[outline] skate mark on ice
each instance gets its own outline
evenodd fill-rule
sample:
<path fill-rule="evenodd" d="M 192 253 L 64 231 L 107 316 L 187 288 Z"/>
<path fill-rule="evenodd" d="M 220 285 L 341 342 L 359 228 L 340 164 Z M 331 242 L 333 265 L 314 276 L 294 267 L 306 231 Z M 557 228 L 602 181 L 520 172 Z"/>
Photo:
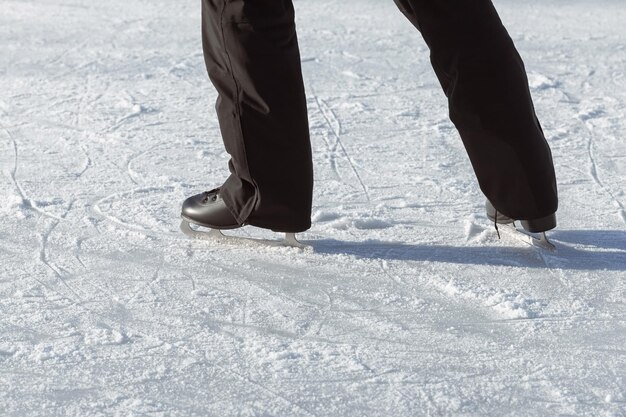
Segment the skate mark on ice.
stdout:
<path fill-rule="evenodd" d="M 65 300 L 72 306 L 88 310 L 84 305 L 84 299 L 67 283 L 65 278 L 71 275 L 67 271 L 55 265 L 49 258 L 47 251 L 50 236 L 61 222 L 71 210 L 77 200 L 72 200 L 69 205 L 68 208 L 59 220 L 53 219 L 51 224 L 43 232 L 39 234 L 40 246 L 38 260 L 49 270 L 50 270 L 57 280 L 71 292 L 76 298 L 69 297 L 65 292 L 59 291 L 58 286 L 52 286 L 37 277 L 35 273 L 28 276 L 51 293 L 56 294 L 60 300 Z"/>
<path fill-rule="evenodd" d="M 82 144 L 79 144 L 79 147 L 84 154 L 85 155 L 85 159 L 84 166 L 76 175 L 76 179 L 78 179 L 82 177 L 85 173 L 88 170 L 93 167 L 93 161 L 91 157 Z"/>
<path fill-rule="evenodd" d="M 275 337 L 292 341 L 307 341 L 316 343 L 320 343 L 337 346 L 355 346 L 356 342 L 338 340 L 337 336 L 342 335 L 339 333 L 332 334 L 333 338 L 328 338 L 321 336 L 316 336 L 299 333 L 289 330 L 253 324 L 244 324 L 234 321 L 228 321 L 211 319 L 203 324 L 217 334 L 222 334 L 240 342 L 243 338 L 236 333 L 236 329 L 249 334 L 253 334 L 268 337 Z M 394 344 L 405 344 L 388 340 L 387 342 Z M 367 326 L 362 326 L 354 331 L 366 328 L 367 330 Z M 232 331 L 226 330 L 228 328 L 234 329 Z"/>
<path fill-rule="evenodd" d="M 434 271 L 432 267 L 428 267 L 424 265 L 412 270 L 407 278 L 406 284 L 401 276 L 393 272 L 389 263 L 386 259 L 380 259 L 380 267 L 384 274 L 390 279 L 394 286 L 404 294 L 411 294 L 422 302 L 428 300 L 425 304 L 431 309 L 435 306 L 447 306 L 450 302 L 450 296 L 442 292 L 438 285 L 434 285 L 433 279 L 428 274 L 432 275 Z M 472 317 L 482 313 L 474 307 L 462 301 L 457 303 L 456 309 L 461 309 L 468 317 Z M 403 328 L 409 329 L 409 326 L 400 323 Z M 415 291 L 415 285 L 419 286 L 419 293 Z M 414 285 L 409 284 L 411 281 Z"/>
<path fill-rule="evenodd" d="M 94 59 L 80 64 L 72 67 L 62 72 L 52 76 L 48 79 L 51 81 L 56 81 L 62 79 L 67 79 L 69 75 L 75 74 L 84 69 L 87 69 L 91 67 L 96 67 L 99 65 L 103 65 L 101 59 Z M 95 68 L 98 70 L 100 68 Z"/>
<path fill-rule="evenodd" d="M 244 297 L 244 304 L 242 308 L 242 324 L 245 325 L 247 324 L 247 315 L 248 307 L 250 300 L 250 288 L 248 288 Z"/>
<path fill-rule="evenodd" d="M 596 139 L 596 134 L 591 121 L 604 115 L 605 113 L 603 107 L 595 108 L 589 111 L 580 113 L 575 117 L 582 123 L 587 132 L 588 138 L 586 149 L 590 164 L 589 174 L 595 183 L 612 199 L 619 209 L 619 216 L 622 222 L 626 224 L 626 207 L 605 184 L 603 180 L 600 177 L 598 166 L 594 150 Z"/>
<path fill-rule="evenodd" d="M 89 94 L 91 82 L 90 83 L 91 78 L 87 76 L 83 92 L 80 96 L 79 100 L 76 106 L 76 111 L 73 122 L 74 128 L 82 133 L 85 133 L 84 129 L 81 128 L 81 121 L 84 110 L 85 97 Z M 85 164 L 82 170 L 76 174 L 76 179 L 80 178 L 85 172 L 93 166 L 93 162 L 83 143 L 79 142 L 77 145 L 85 156 Z M 91 102 L 97 101 L 99 99 L 97 98 Z"/>
<path fill-rule="evenodd" d="M 76 106 L 76 111 L 73 118 L 73 124 L 76 129 L 82 130 L 80 127 L 81 123 L 81 119 L 83 112 L 83 104 L 85 100 L 86 95 L 90 92 L 91 77 L 88 75 L 83 86 L 83 90 L 80 96 Z"/>
<path fill-rule="evenodd" d="M 91 39 L 87 39 L 71 47 L 63 49 L 62 51 L 55 56 L 45 61 L 45 65 L 52 66 L 58 63 L 71 52 L 78 51 L 84 51 L 86 46 L 88 45 Z"/>
<path fill-rule="evenodd" d="M 140 185 L 140 182 L 134 178 L 142 178 L 138 173 L 133 170 L 132 166 L 135 161 L 139 158 L 158 148 L 163 145 L 155 145 L 146 150 L 141 151 L 130 156 L 126 161 L 125 166 L 125 170 L 128 176 L 132 182 L 136 185 Z"/>
<path fill-rule="evenodd" d="M 316 337 L 320 337 L 321 332 L 324 327 L 328 322 L 330 313 L 334 310 L 334 304 L 332 296 L 326 291 L 320 290 L 324 293 L 327 298 L 327 302 L 328 302 L 327 306 L 323 309 L 322 315 L 317 326 L 317 330 L 311 333 Z M 309 332 L 307 332 L 303 337 L 309 336 Z"/>
<path fill-rule="evenodd" d="M 132 95 L 126 91 L 122 92 L 127 96 L 124 100 L 125 107 L 129 110 L 126 114 L 118 118 L 114 124 L 108 128 L 104 129 L 103 133 L 111 133 L 117 131 L 123 125 L 128 121 L 133 119 L 140 118 L 144 115 L 154 113 L 158 111 L 152 108 L 143 106 L 143 105 L 138 103 Z"/>
<path fill-rule="evenodd" d="M 286 291 L 290 288 L 283 285 L 280 294 L 272 293 L 282 298 L 288 298 L 298 310 L 305 308 L 310 310 L 303 325 L 304 333 L 299 337 L 306 338 L 319 335 L 322 330 L 331 319 L 337 319 L 338 315 L 348 316 L 358 324 L 358 326 L 344 332 L 334 333 L 335 336 L 352 334 L 382 323 L 387 327 L 391 327 L 404 331 L 408 330 L 408 326 L 401 320 L 393 317 L 386 311 L 387 305 L 385 300 L 372 302 L 369 298 L 366 302 L 360 295 L 341 294 L 342 296 L 333 296 L 329 291 L 322 288 L 314 288 L 312 292 L 323 295 L 325 302 L 317 298 L 313 299 L 310 291 L 305 297 L 299 294 L 290 294 Z M 337 277 L 335 273 L 329 274 L 318 270 L 313 273 L 308 273 L 308 279 L 303 279 L 302 282 L 317 282 L 322 281 L 334 286 Z M 292 276 L 300 271 L 296 268 L 281 265 L 281 275 Z M 335 299 L 354 305 L 356 308 L 336 308 Z M 259 270 L 269 269 L 263 267 L 266 263 L 259 263 Z M 264 286 L 265 290 L 271 293 L 271 289 Z M 393 339 L 392 343 L 403 343 Z M 295 286 L 296 291 L 301 286 Z"/>
<path fill-rule="evenodd" d="M 544 311 L 548 305 L 545 301 L 532 297 L 528 297 L 516 291 L 505 290 L 497 288 L 486 287 L 471 285 L 461 280 L 450 279 L 447 283 L 442 278 L 434 277 L 431 281 L 441 292 L 453 298 L 463 299 L 477 302 L 480 304 L 509 319 L 533 319 L 542 317 Z"/>
<path fill-rule="evenodd" d="M 282 289 L 274 290 L 272 284 L 275 278 L 278 265 L 273 264 L 269 265 L 263 262 L 256 262 L 252 261 L 248 264 L 255 267 L 252 270 L 240 268 L 237 264 L 227 263 L 217 257 L 211 257 L 210 260 L 214 272 L 219 271 L 219 276 L 230 276 L 232 280 L 239 281 L 246 284 L 246 290 L 244 295 L 239 291 L 229 293 L 240 298 L 249 293 L 253 287 L 263 293 L 263 299 L 273 298 L 278 301 L 293 306 L 304 307 L 321 311 L 325 306 L 313 301 L 300 299 L 287 293 Z M 284 267 L 285 271 L 281 271 L 281 275 L 287 276 L 298 268 Z M 215 287 L 202 281 L 204 286 L 212 288 L 224 292 L 224 287 Z M 197 272 L 195 268 L 190 266 L 189 273 Z M 177 266 L 171 268 L 180 271 L 181 266 Z M 270 270 L 269 266 L 276 267 Z M 166 263 L 165 267 L 170 268 Z"/>
<path fill-rule="evenodd" d="M 209 363 L 217 367 L 223 372 L 228 373 L 235 376 L 244 382 L 250 384 L 263 391 L 269 394 L 273 397 L 280 400 L 312 417 L 319 417 L 316 413 L 301 405 L 278 392 L 261 383 L 254 380 L 250 377 L 233 370 L 232 368 L 223 366 L 215 362 L 210 361 L 205 354 L 204 359 Z"/>
<path fill-rule="evenodd" d="M 88 308 L 86 305 L 79 304 L 77 305 L 85 314 L 85 320 L 91 322 L 96 321 L 98 324 L 96 331 L 87 331 L 86 336 L 88 340 L 85 342 L 92 342 L 110 344 L 111 341 L 116 342 L 127 341 L 129 337 L 137 338 L 145 340 L 150 339 L 162 344 L 167 343 L 171 345 L 176 345 L 176 349 L 186 353 L 187 356 L 205 362 L 206 357 L 204 352 L 206 348 L 202 346 L 195 346 L 186 340 L 173 337 L 163 337 L 146 330 L 143 326 L 137 327 L 142 322 L 136 321 L 129 322 L 127 319 L 123 319 L 123 325 L 119 318 L 115 319 Z M 211 362 L 206 364 L 216 366 L 225 374 L 233 374 L 233 371 L 226 366 L 216 363 Z M 292 401 L 279 395 L 275 395 L 272 390 L 264 390 L 271 397 L 292 404 Z M 62 299 L 69 299 L 64 295 L 59 293 L 53 289 L 49 289 L 53 292 L 58 294 Z M 261 385 L 257 383 L 247 381 L 243 383 L 252 383 L 256 388 Z M 239 374 L 237 376 L 244 380 L 247 378 Z M 48 288 L 45 284 L 40 282 L 42 286 Z M 296 408 L 297 404 L 292 406 Z"/>
<path fill-rule="evenodd" d="M 124 221 L 108 213 L 100 207 L 104 203 L 115 198 L 122 198 L 126 196 L 126 200 L 130 200 L 128 197 L 136 195 L 146 195 L 154 197 L 154 192 L 164 193 L 173 192 L 178 189 L 174 186 L 154 187 L 141 187 L 125 191 L 113 193 L 102 198 L 90 204 L 92 213 L 98 217 L 122 227 L 124 229 L 131 231 L 138 232 L 147 236 L 158 238 L 162 238 L 170 240 L 187 240 L 179 233 L 174 226 L 171 230 L 163 231 L 156 231 L 148 226 L 144 226 L 134 223 Z"/>
<path fill-rule="evenodd" d="M 6 133 L 12 145 L 14 153 L 14 161 L 12 169 L 9 172 L 10 177 L 22 201 L 20 207 L 34 211 L 46 217 L 59 221 L 63 220 L 61 217 L 48 213 L 37 206 L 35 202 L 29 198 L 28 198 L 17 177 L 17 173 L 19 169 L 19 152 L 17 143 L 12 133 L 4 125 L 0 124 L 0 128 Z"/>
<path fill-rule="evenodd" d="M 99 279 L 93 280 L 90 276 L 95 274 L 97 279 L 99 276 L 98 272 L 110 271 L 110 268 L 90 268 L 86 266 L 81 257 L 82 249 L 82 243 L 89 238 L 80 238 L 75 243 L 74 256 L 85 271 L 82 273 L 76 273 L 72 276 L 75 278 L 80 278 L 89 285 L 106 296 L 107 299 L 112 301 L 118 303 L 118 294 L 115 294 L 99 285 Z"/>
<path fill-rule="evenodd" d="M 54 264 L 50 259 L 47 252 L 50 237 L 59 224 L 61 220 L 54 220 L 50 227 L 47 228 L 40 236 L 40 248 L 39 259 L 56 277 L 79 301 L 73 300 L 74 305 L 86 301 L 67 283 L 66 278 L 72 275 L 66 270 Z M 69 212 L 71 211 L 76 201 L 75 199 L 70 202 L 66 211 L 61 217 L 62 220 L 65 219 Z"/>
<path fill-rule="evenodd" d="M 143 283 L 138 285 L 135 289 L 131 291 L 131 295 L 132 294 L 124 304 L 129 305 L 139 296 L 143 289 L 151 287 L 153 284 L 159 280 L 161 272 L 163 268 L 164 262 L 163 258 L 159 258 L 160 262 L 156 266 L 155 272 L 152 275 L 149 282 Z"/>
<path fill-rule="evenodd" d="M 294 331 L 287 329 L 275 329 L 256 326 L 248 320 L 254 316 L 254 310 L 246 312 L 246 323 L 221 323 L 222 326 L 231 326 L 254 329 L 262 334 L 278 334 L 282 337 L 297 339 L 318 340 L 321 331 L 333 310 L 332 298 L 326 290 L 313 288 L 313 292 L 324 295 L 327 301 L 323 302 L 309 293 L 305 296 L 298 293 L 301 287 L 297 285 L 287 285 L 283 282 L 278 289 L 275 280 L 276 270 L 270 270 L 265 262 L 253 263 L 254 269 L 249 271 L 220 263 L 220 275 L 230 276 L 247 284 L 246 294 L 234 293 L 240 299 L 245 299 L 244 308 L 250 309 L 250 300 L 255 300 L 254 305 L 259 306 L 279 303 L 288 307 L 284 308 L 289 311 L 294 310 L 301 311 L 307 317 L 303 320 L 288 321 L 283 325 L 294 326 L 299 330 Z M 291 276 L 299 269 L 285 266 L 280 271 L 280 276 Z M 317 281 L 312 274 L 308 274 L 311 282 Z M 223 292 L 223 287 L 218 289 Z"/>
<path fill-rule="evenodd" d="M 89 153 L 85 148 L 84 144 L 80 141 L 71 141 L 63 136 L 61 138 L 72 146 L 72 148 L 78 148 L 85 158 L 84 164 L 80 171 L 75 174 L 75 180 L 80 179 L 89 169 L 93 167 L 93 161 Z M 76 126 L 58 126 L 58 124 L 53 124 L 64 129 L 71 128 L 78 132 L 82 136 L 89 136 L 89 132 L 82 129 L 77 125 L 80 122 L 75 121 Z M 74 116 L 77 118 L 80 116 L 78 114 Z M 83 100 L 81 96 L 81 102 Z M 82 110 L 78 110 L 79 112 Z M 81 106 L 81 104 L 78 105 Z"/>
<path fill-rule="evenodd" d="M 303 406 L 288 397 L 260 382 L 256 381 L 249 376 L 233 369 L 232 367 L 210 359 L 206 352 L 199 351 L 190 346 L 190 343 L 183 338 L 172 340 L 151 336 L 158 340 L 166 341 L 173 345 L 177 342 L 185 342 L 177 347 L 194 357 L 200 357 L 209 366 L 214 366 L 225 374 L 230 374 L 245 383 L 250 385 L 276 399 L 310 416 L 318 416 L 314 412 Z M 236 334 L 225 329 L 227 327 L 244 328 L 248 330 L 261 330 L 260 333 L 264 334 L 268 334 L 268 329 L 249 325 L 244 325 L 234 322 L 228 322 L 210 319 L 205 325 L 209 327 L 213 332 L 226 335 L 241 343 L 243 339 Z M 287 332 L 280 331 L 276 331 L 276 335 L 280 337 L 289 337 L 297 339 L 298 335 Z M 132 333 L 150 335 L 144 331 L 134 331 Z M 188 304 L 188 300 L 182 300 Z"/>
<path fill-rule="evenodd" d="M 324 142 L 326 146 L 327 154 L 326 158 L 337 181 L 338 181 L 346 185 L 346 181 L 344 181 L 343 177 L 339 171 L 337 164 L 336 156 L 336 145 L 334 148 L 329 141 L 328 128 L 321 135 Z M 323 124 L 328 125 L 328 121 L 324 117 L 323 113 L 320 110 L 320 114 L 324 120 Z M 319 104 L 315 101 L 316 106 L 317 106 L 319 110 Z"/>
<path fill-rule="evenodd" d="M 335 154 L 338 147 L 341 148 L 344 158 L 349 164 L 359 183 L 368 202 L 371 202 L 371 198 L 367 187 L 363 181 L 360 174 L 345 147 L 341 139 L 342 131 L 341 132 L 342 127 L 340 122 L 333 110 L 329 108 L 327 104 L 314 93 L 314 99 L 317 107 L 325 121 L 330 131 L 335 139 L 335 143 L 330 150 L 331 154 Z M 333 164 L 333 168 L 338 175 L 337 168 Z"/>
<path fill-rule="evenodd" d="M 526 246 L 458 246 L 431 244 L 409 244 L 377 240 L 353 241 L 348 242 L 325 238 L 321 238 L 313 241 L 308 241 L 316 254 L 343 255 L 350 255 L 360 259 L 412 261 L 426 261 L 465 265 L 482 265 L 545 269 L 545 262 L 536 255 L 537 249 Z M 550 258 L 549 263 L 554 265 L 561 261 L 557 267 L 583 271 L 603 270 L 618 271 L 626 270 L 626 251 L 623 247 L 623 233 L 619 234 L 599 251 L 594 248 L 582 248 L 564 244 L 558 236 L 570 234 L 569 240 L 576 244 L 580 233 L 572 233 L 555 231 L 554 240 L 560 244 L 558 255 L 545 254 Z M 597 237 L 607 233 L 616 233 L 612 231 L 583 231 L 580 239 L 589 241 L 590 245 L 596 246 Z"/>

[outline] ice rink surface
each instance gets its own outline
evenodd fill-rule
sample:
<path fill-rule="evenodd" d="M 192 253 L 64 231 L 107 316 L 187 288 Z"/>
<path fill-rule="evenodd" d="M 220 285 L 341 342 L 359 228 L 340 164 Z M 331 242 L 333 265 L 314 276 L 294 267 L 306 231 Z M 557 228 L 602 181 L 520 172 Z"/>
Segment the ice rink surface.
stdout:
<path fill-rule="evenodd" d="M 296 4 L 316 171 L 313 228 L 300 236 L 312 249 L 272 248 L 189 240 L 178 231 L 180 203 L 186 196 L 220 185 L 226 177 L 228 156 L 223 149 L 213 108 L 216 95 L 205 74 L 199 35 L 199 1 L 0 0 L 0 416 L 595 416 L 626 416 L 626 2 L 614 0 L 497 0 L 496 5 L 526 63 L 535 104 L 554 154 L 561 197 L 558 229 L 550 234 L 559 251 L 546 253 L 507 237 L 499 240 L 484 214 L 483 200 L 461 142 L 447 116 L 446 101 L 431 70 L 425 43 L 389 0 L 298 0 Z M 243 229 L 242 235 L 265 236 L 263 230 Z"/>

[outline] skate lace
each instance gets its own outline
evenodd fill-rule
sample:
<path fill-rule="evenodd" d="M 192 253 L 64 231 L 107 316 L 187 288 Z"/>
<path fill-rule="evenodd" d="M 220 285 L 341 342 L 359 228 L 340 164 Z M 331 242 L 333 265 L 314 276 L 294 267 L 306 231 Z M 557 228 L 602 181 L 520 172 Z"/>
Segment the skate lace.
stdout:
<path fill-rule="evenodd" d="M 209 201 L 209 200 L 213 201 L 213 202 L 217 200 L 218 198 L 219 189 L 213 189 L 215 190 L 205 191 L 204 193 L 204 197 L 202 201 L 204 203 L 210 202 Z"/>
<path fill-rule="evenodd" d="M 501 239 L 501 237 L 498 226 L 497 222 L 498 214 L 497 208 L 496 210 L 495 208 L 494 225 L 495 229 L 497 233 L 499 239 Z"/>

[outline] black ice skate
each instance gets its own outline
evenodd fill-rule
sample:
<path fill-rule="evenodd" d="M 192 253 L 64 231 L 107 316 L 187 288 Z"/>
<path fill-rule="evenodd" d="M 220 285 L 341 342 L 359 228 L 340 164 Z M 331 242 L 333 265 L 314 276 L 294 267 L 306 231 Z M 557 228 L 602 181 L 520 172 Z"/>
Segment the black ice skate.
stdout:
<path fill-rule="evenodd" d="M 219 188 L 213 190 L 201 193 L 188 198 L 184 201 L 182 206 L 181 215 L 184 221 L 209 228 L 221 230 L 226 229 L 234 229 L 241 226 L 230 212 L 219 194 Z"/>
<path fill-rule="evenodd" d="M 244 240 L 263 244 L 289 246 L 301 248 L 306 246 L 296 240 L 295 233 L 286 233 L 284 239 L 279 241 L 260 239 L 255 239 L 227 236 L 222 233 L 222 230 L 230 230 L 240 228 L 246 224 L 239 224 L 226 205 L 219 192 L 220 188 L 212 190 L 201 193 L 188 198 L 183 202 L 181 213 L 182 221 L 180 227 L 181 231 L 186 235 L 193 238 L 203 239 L 207 238 L 212 239 L 229 239 Z M 209 232 L 203 232 L 192 228 L 191 224 L 211 229 Z"/>
<path fill-rule="evenodd" d="M 499 235 L 498 223 L 508 227 L 502 230 L 513 230 L 522 234 L 525 238 L 524 240 L 532 245 L 538 246 L 551 251 L 557 249 L 548 239 L 545 232 L 556 227 L 556 215 L 552 214 L 548 216 L 536 219 L 526 220 L 520 220 L 522 230 L 518 229 L 515 224 L 516 220 L 511 218 L 496 210 L 494 206 L 487 199 L 486 204 L 486 210 L 487 218 L 494 223 Z M 534 235 L 539 233 L 539 236 Z"/>

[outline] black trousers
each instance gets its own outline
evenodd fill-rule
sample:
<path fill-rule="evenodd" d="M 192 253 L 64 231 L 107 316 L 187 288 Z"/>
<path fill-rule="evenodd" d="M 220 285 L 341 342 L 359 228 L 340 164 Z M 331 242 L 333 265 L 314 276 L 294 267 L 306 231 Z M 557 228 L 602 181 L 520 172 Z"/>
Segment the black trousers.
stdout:
<path fill-rule="evenodd" d="M 292 0 L 202 0 L 204 58 L 210 78 L 219 94 L 216 107 L 225 148 L 231 156 L 229 177 L 223 185 L 221 193 L 227 205 L 239 222 L 280 231 L 299 232 L 310 228 L 313 176 L 307 113 Z M 557 188 L 551 152 L 535 114 L 523 62 L 490 0 L 394 0 L 400 9 L 421 33 L 430 49 L 432 65 L 449 101 L 450 117 L 460 134 L 483 192 L 500 213 L 524 221 L 547 216 L 557 211 Z"/>

